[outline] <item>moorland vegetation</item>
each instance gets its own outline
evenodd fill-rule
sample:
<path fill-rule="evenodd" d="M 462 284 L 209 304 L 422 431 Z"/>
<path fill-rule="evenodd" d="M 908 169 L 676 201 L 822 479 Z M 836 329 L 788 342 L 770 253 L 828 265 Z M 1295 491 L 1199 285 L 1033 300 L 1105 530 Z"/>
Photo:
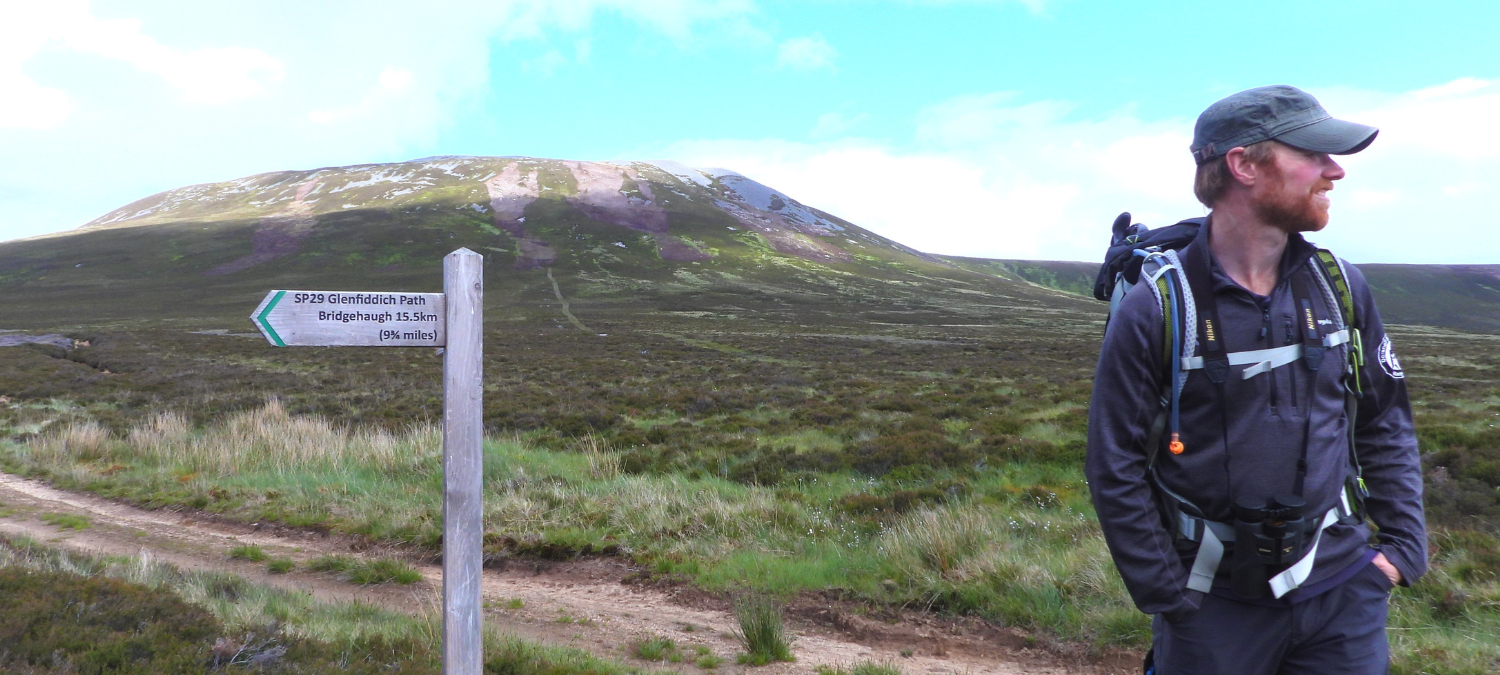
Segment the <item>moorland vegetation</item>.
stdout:
<path fill-rule="evenodd" d="M 749 589 L 773 595 L 832 592 L 874 608 L 908 606 L 982 617 L 1054 641 L 1101 649 L 1142 646 L 1148 623 L 1129 603 L 1100 538 L 1080 469 L 1098 324 L 1083 316 L 1044 327 L 978 328 L 887 326 L 856 333 L 845 327 L 704 331 L 698 322 L 609 323 L 607 337 L 568 329 L 490 328 L 486 342 L 486 552 L 492 563 L 526 557 L 626 556 L 663 578 L 724 592 Z M 440 542 L 439 358 L 429 350 L 317 349 L 275 351 L 254 339 L 154 329 L 77 334 L 87 347 L 22 346 L 0 364 L 0 378 L 14 395 L 0 412 L 9 441 L 0 447 L 0 469 L 149 506 L 186 506 L 249 521 L 269 521 L 355 534 L 435 553 Z M 1392 613 L 1397 672 L 1489 673 L 1500 653 L 1480 636 L 1500 632 L 1500 473 L 1500 382 L 1492 337 L 1422 328 L 1395 329 L 1414 397 L 1426 473 L 1435 569 L 1420 585 L 1396 591 Z"/>
<path fill-rule="evenodd" d="M 307 594 L 253 583 L 235 575 L 209 571 L 184 571 L 149 557 L 100 557 L 62 551 L 25 538 L 0 538 L 0 653 L 0 673 L 117 673 L 123 675 L 181 675 L 222 672 L 285 673 L 326 673 L 423 675 L 441 673 L 440 621 L 436 611 L 412 616 L 361 603 L 321 602 Z M 644 675 L 642 670 L 573 649 L 544 646 L 491 632 L 484 634 L 484 673 L 491 675 Z"/>

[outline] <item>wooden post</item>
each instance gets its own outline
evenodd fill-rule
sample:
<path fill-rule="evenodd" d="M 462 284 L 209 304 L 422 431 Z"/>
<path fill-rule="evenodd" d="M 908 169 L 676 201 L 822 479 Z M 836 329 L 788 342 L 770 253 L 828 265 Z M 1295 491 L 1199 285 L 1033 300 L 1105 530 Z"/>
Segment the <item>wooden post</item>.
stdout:
<path fill-rule="evenodd" d="M 483 519 L 482 480 L 482 256 L 463 247 L 444 257 L 444 293 L 446 300 L 446 341 L 444 365 L 443 625 L 444 675 L 482 675 L 481 591 Z"/>

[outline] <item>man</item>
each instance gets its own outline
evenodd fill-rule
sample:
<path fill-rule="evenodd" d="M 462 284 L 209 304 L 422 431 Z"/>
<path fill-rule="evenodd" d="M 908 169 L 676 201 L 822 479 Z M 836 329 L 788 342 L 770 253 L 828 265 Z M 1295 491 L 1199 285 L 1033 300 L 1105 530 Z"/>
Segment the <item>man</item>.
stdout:
<path fill-rule="evenodd" d="M 1172 377 L 1162 304 L 1152 283 L 1139 283 L 1126 295 L 1107 326 L 1091 404 L 1086 473 L 1102 529 L 1119 572 L 1139 609 L 1153 616 L 1153 655 L 1157 674 L 1386 673 L 1389 664 L 1385 627 L 1389 591 L 1395 584 L 1410 585 L 1427 569 L 1418 450 L 1403 376 L 1365 280 L 1356 268 L 1330 258 L 1322 268 L 1302 233 L 1319 231 L 1329 223 L 1330 189 L 1346 174 L 1332 156 L 1356 153 L 1374 141 L 1377 129 L 1331 118 L 1311 95 L 1287 85 L 1243 91 L 1211 105 L 1198 119 L 1191 149 L 1198 165 L 1194 194 L 1212 211 L 1194 241 L 1180 252 L 1180 267 L 1194 300 L 1196 339 L 1181 355 L 1186 380 Z M 1329 265 L 1346 279 L 1356 324 L 1343 327 L 1339 297 L 1329 283 Z M 1164 400 L 1174 399 L 1171 381 L 1178 381 L 1175 443 L 1160 432 Z M 1374 540 L 1364 517 L 1379 527 Z"/>

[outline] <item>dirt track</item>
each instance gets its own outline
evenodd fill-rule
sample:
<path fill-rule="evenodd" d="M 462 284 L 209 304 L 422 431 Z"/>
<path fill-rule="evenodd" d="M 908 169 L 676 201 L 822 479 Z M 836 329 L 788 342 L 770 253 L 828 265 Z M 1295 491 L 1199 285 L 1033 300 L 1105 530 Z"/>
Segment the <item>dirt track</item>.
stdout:
<path fill-rule="evenodd" d="M 0 534 L 23 534 L 66 549 L 114 555 L 134 555 L 143 550 L 182 569 L 231 571 L 261 583 L 304 591 L 324 600 L 361 600 L 405 612 L 430 611 L 439 601 L 441 566 L 417 563 L 425 581 L 409 586 L 357 586 L 326 575 L 301 571 L 280 575 L 267 574 L 263 565 L 229 559 L 226 552 L 233 545 L 256 544 L 272 554 L 302 561 L 325 554 L 400 556 L 400 552 L 375 550 L 362 540 L 282 528 L 229 523 L 196 513 L 142 510 L 92 496 L 58 491 L 39 482 L 0 473 L 0 502 L 13 512 L 0 520 Z M 685 587 L 665 587 L 627 583 L 638 572 L 620 560 L 598 559 L 563 563 L 513 562 L 502 569 L 486 569 L 483 584 L 487 621 L 517 635 L 549 643 L 579 647 L 599 654 L 626 658 L 629 643 L 654 634 L 665 635 L 686 646 L 706 646 L 726 660 L 715 672 L 734 673 L 746 668 L 732 664 L 738 650 L 726 601 Z M 945 620 L 920 612 L 906 612 L 874 620 L 847 603 L 802 600 L 790 609 L 796 662 L 752 669 L 766 675 L 812 672 L 819 665 L 846 665 L 865 660 L 892 663 L 911 675 L 987 675 L 1128 672 L 1126 656 L 1114 659 L 1113 667 L 1085 663 L 1027 647 L 1023 636 L 973 620 Z M 89 516 L 92 528 L 65 532 L 38 519 L 44 513 L 75 513 Z M 683 673 L 706 673 L 686 663 L 669 666 Z M 524 605 L 517 610 L 508 608 L 518 598 Z"/>

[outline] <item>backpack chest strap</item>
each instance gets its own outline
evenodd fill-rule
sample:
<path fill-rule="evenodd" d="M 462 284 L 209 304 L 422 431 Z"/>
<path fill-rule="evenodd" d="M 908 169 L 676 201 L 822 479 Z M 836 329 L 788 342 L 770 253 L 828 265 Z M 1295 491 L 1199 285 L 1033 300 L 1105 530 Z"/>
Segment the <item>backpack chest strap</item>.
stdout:
<path fill-rule="evenodd" d="M 1242 372 L 1242 379 L 1247 379 L 1297 361 L 1304 357 L 1303 343 L 1295 343 L 1275 348 L 1230 353 L 1226 355 L 1229 365 L 1251 365 Z M 1322 336 L 1322 346 L 1326 348 L 1336 347 L 1350 341 L 1350 333 L 1346 328 Z M 1199 356 L 1181 358 L 1181 370 L 1194 370 L 1204 368 L 1204 358 Z"/>

